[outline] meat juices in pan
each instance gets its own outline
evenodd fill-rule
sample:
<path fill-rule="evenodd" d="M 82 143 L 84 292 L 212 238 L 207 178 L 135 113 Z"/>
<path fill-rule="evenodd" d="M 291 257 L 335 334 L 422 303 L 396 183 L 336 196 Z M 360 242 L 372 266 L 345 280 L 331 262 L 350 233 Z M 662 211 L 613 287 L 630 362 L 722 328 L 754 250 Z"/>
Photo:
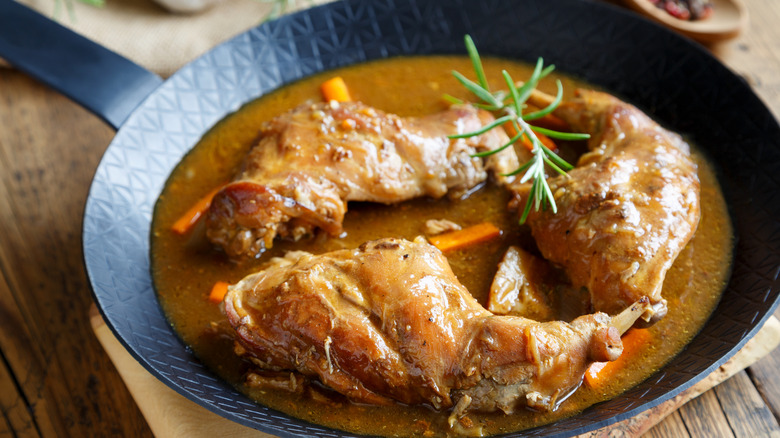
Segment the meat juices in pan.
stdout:
<path fill-rule="evenodd" d="M 588 276 L 576 277 L 577 263 L 569 259 L 548 261 L 542 247 L 576 252 L 578 243 L 555 235 L 567 229 L 543 229 L 542 211 L 522 227 L 506 204 L 514 193 L 516 203 L 524 202 L 525 188 L 501 175 L 518 167 L 515 153 L 487 158 L 472 157 L 473 152 L 499 147 L 508 137 L 497 129 L 473 142 L 446 138 L 452 133 L 473 131 L 493 118 L 466 106 L 444 107 L 441 93 L 467 98 L 447 80 L 452 69 L 467 70 L 470 61 L 449 56 L 420 59 L 395 59 L 337 71 L 366 104 L 314 104 L 322 77 L 313 77 L 253 103 L 218 125 L 177 167 L 155 210 L 153 256 L 154 282 L 164 309 L 177 331 L 203 362 L 256 401 L 304 420 L 352 432 L 373 435 L 505 433 L 551 422 L 614 396 L 642 380 L 680 351 L 711 311 L 728 274 L 730 223 L 713 171 L 698 153 L 692 161 L 685 145 L 634 108 L 610 96 L 585 92 L 561 105 L 556 115 L 592 135 L 589 149 L 569 176 L 551 179 L 560 213 L 581 214 L 581 230 L 605 240 L 612 229 L 621 231 L 601 257 L 615 268 L 630 267 L 613 280 L 627 284 L 589 295 Z M 697 234 L 668 273 L 662 295 L 651 296 L 655 309 L 641 303 L 628 309 L 630 317 L 612 317 L 595 307 L 631 301 L 623 286 L 660 283 L 640 283 L 646 254 L 631 254 L 620 215 L 608 216 L 610 202 L 624 201 L 621 218 L 645 232 L 665 223 L 662 216 L 641 219 L 643 182 L 653 182 L 651 168 L 631 168 L 632 160 L 646 156 L 663 162 L 676 179 L 694 174 L 689 181 L 671 179 L 667 191 L 643 199 L 657 203 L 691 185 L 699 166 L 702 218 Z M 614 333 L 641 310 L 652 323 L 660 317 L 667 297 L 669 314 L 647 331 L 649 344 L 629 360 L 630 369 L 616 368 L 595 389 L 586 384 L 561 403 L 579 384 L 582 370 L 593 360 L 611 359 L 621 347 Z M 414 236 L 469 226 L 480 221 L 494 222 L 504 233 L 494 240 L 441 256 Z M 170 232 L 169 225 L 207 191 L 232 180 L 215 200 L 209 227 L 198 225 L 184 236 Z M 417 261 L 407 263 L 414 292 L 399 290 L 377 315 L 371 302 L 381 303 L 392 281 L 404 276 L 401 249 L 415 250 Z M 523 78 L 531 68 L 489 59 L 488 79 L 499 84 L 503 68 Z M 205 299 L 213 283 L 222 281 L 234 284 L 231 298 L 219 307 Z M 244 285 L 265 275 L 277 276 L 280 284 L 299 284 L 294 291 L 253 289 Z M 593 190 L 587 203 L 570 202 L 562 196 L 568 189 L 585 189 L 592 183 L 610 190 Z M 362 274 L 343 258 L 380 257 L 390 257 Z M 678 243 L 659 251 L 654 271 L 675 259 Z M 230 312 L 230 303 L 239 303 L 245 315 L 232 328 L 221 308 Z M 265 332 L 281 346 L 273 353 L 258 348 L 257 336 Z M 684 222 L 674 230 L 698 229 L 685 208 L 671 215 Z M 404 382 L 394 371 L 426 371 L 420 384 Z M 310 304 L 311 320 L 284 309 L 297 300 L 298 309 Z M 371 363 L 365 351 L 379 351 L 396 361 Z M 564 155 L 587 146 L 559 144 Z M 327 139 L 319 148 L 303 144 L 305 139 Z M 444 298 L 466 305 L 426 301 L 425 296 Z M 641 151 L 620 139 L 644 140 Z M 491 316 L 464 292 L 503 317 Z M 600 224 L 588 215 L 597 213 L 613 221 Z M 507 367 L 491 366 L 501 353 Z M 557 363 L 572 365 L 565 372 L 553 366 Z M 426 314 L 448 315 L 429 322 Z M 460 350 L 463 362 L 453 358 L 452 350 Z M 438 369 L 439 352 L 448 366 Z M 606 162 L 631 171 L 616 172 Z M 406 178 L 393 182 L 394 175 L 405 172 Z M 438 330 L 451 335 L 439 342 Z M 292 335 L 306 329 L 308 337 Z M 520 157 L 529 152 L 518 146 Z"/>

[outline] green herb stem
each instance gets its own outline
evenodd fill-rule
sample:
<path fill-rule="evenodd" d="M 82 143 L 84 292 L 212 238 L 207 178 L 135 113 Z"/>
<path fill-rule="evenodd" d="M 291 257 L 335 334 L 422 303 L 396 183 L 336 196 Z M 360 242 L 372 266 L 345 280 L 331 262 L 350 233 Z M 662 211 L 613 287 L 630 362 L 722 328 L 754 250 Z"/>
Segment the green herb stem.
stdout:
<path fill-rule="evenodd" d="M 529 121 L 539 119 L 553 112 L 562 101 L 563 91 L 561 81 L 557 81 L 557 94 L 546 107 L 527 114 L 523 114 L 528 99 L 536 88 L 540 80 L 547 76 L 554 70 L 554 66 L 544 66 L 542 58 L 538 59 L 530 78 L 524 83 L 517 84 L 506 70 L 501 72 L 509 91 L 490 91 L 482 63 L 474 43 L 470 36 L 465 35 L 465 45 L 477 78 L 476 83 L 455 70 L 452 74 L 463 86 L 480 100 L 475 106 L 501 115 L 492 122 L 475 131 L 451 136 L 450 138 L 466 138 L 476 136 L 510 122 L 518 133 L 507 143 L 499 148 L 474 154 L 473 157 L 483 157 L 500 152 L 525 137 L 532 143 L 532 158 L 516 170 L 504 176 L 513 176 L 523 174 L 519 183 L 531 182 L 529 196 L 520 219 L 521 224 L 525 222 L 533 207 L 536 212 L 541 208 L 550 207 L 553 213 L 557 213 L 557 208 L 551 189 L 547 183 L 546 166 L 559 174 L 563 175 L 574 167 L 541 143 L 535 132 L 560 140 L 581 140 L 589 138 L 588 134 L 561 132 L 529 125 Z M 461 100 L 449 97 L 453 103 Z"/>

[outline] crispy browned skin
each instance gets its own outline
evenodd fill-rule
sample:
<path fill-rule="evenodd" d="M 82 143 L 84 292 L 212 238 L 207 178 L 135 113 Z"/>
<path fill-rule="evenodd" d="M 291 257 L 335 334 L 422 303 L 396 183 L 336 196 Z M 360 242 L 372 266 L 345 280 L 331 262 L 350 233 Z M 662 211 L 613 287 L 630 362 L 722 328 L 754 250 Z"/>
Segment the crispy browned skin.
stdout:
<path fill-rule="evenodd" d="M 530 214 L 528 221 L 542 255 L 547 259 L 564 267 L 574 285 L 589 289 L 594 310 L 615 314 L 643 296 L 649 297 L 655 309 L 644 317 L 654 322 L 666 313 L 666 303 L 661 294 L 664 278 L 668 269 L 695 232 L 700 219 L 699 184 L 696 165 L 691 159 L 688 146 L 679 136 L 664 129 L 635 107 L 605 93 L 581 90 L 574 100 L 559 107 L 554 113 L 569 123 L 574 131 L 591 133 L 588 153 L 582 156 L 574 169 L 566 175 L 548 180 L 558 208 L 556 215 L 550 209 Z M 527 189 L 523 187 L 517 191 L 524 205 Z"/>
<path fill-rule="evenodd" d="M 297 251 L 275 260 L 266 270 L 253 274 L 230 288 L 224 302 L 228 320 L 237 332 L 242 349 L 260 367 L 270 370 L 292 370 L 317 379 L 356 402 L 427 404 L 439 408 L 455 407 L 453 416 L 471 410 L 511 412 L 524 405 L 548 411 L 579 385 L 590 362 L 614 360 L 621 352 L 620 332 L 610 325 L 611 318 L 602 313 L 579 317 L 570 324 L 562 322 L 539 322 L 515 316 L 497 316 L 484 309 L 457 280 L 441 252 L 418 237 L 414 242 L 397 239 L 384 239 L 367 243 L 357 249 L 336 251 L 317 256 Z"/>
<path fill-rule="evenodd" d="M 448 193 L 452 196 L 460 196 L 486 180 L 489 171 L 502 183 L 506 178 L 500 175 L 516 168 L 518 159 L 510 148 L 484 159 L 470 156 L 477 152 L 496 149 L 509 140 L 500 128 L 469 139 L 451 140 L 446 136 L 473 131 L 494 120 L 489 113 L 467 106 L 455 106 L 438 114 L 417 118 L 403 118 L 357 103 L 335 103 L 305 104 L 277 117 L 262 127 L 259 141 L 245 159 L 242 172 L 214 198 L 208 216 L 207 237 L 232 256 L 255 255 L 270 247 L 275 236 L 297 239 L 321 228 L 332 235 L 339 235 L 348 201 L 368 201 L 390 204 L 422 196 L 440 197 Z"/>

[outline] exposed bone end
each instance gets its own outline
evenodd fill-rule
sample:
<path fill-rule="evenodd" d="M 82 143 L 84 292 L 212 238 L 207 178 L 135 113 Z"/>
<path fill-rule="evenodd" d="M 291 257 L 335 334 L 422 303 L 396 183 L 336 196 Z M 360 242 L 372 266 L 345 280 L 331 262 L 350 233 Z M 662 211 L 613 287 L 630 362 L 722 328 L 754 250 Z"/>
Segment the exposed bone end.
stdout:
<path fill-rule="evenodd" d="M 603 362 L 614 361 L 622 354 L 623 348 L 621 340 L 621 335 L 618 329 L 612 326 L 607 326 L 599 329 L 595 332 L 591 340 L 591 346 L 589 352 L 589 359 L 595 362 Z"/>
<path fill-rule="evenodd" d="M 621 337 L 626 331 L 640 321 L 646 315 L 652 315 L 654 311 L 654 305 L 651 304 L 649 298 L 643 297 L 617 315 L 612 317 L 610 325 L 598 329 L 594 332 L 589 349 L 589 359 L 596 362 L 601 362 L 614 361 L 622 354 L 623 348 Z"/>
<path fill-rule="evenodd" d="M 664 318 L 668 311 L 667 302 L 664 298 L 658 302 L 652 303 L 649 309 L 645 311 L 635 323 L 633 327 L 640 328 L 647 328 Z"/>
<path fill-rule="evenodd" d="M 648 297 L 643 297 L 612 318 L 611 326 L 617 329 L 622 336 L 628 329 L 632 327 L 639 318 L 646 314 L 652 314 L 653 308 Z"/>
<path fill-rule="evenodd" d="M 472 397 L 466 394 L 464 394 L 458 401 L 448 418 L 448 423 L 450 428 L 454 427 L 457 422 L 466 412 L 472 401 Z"/>

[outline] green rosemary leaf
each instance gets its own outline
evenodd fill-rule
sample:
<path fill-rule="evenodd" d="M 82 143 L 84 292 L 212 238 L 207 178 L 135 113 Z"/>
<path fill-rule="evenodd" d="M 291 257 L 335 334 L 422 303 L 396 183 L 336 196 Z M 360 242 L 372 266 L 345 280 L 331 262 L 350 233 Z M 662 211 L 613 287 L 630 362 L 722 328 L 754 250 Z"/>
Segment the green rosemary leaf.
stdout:
<path fill-rule="evenodd" d="M 496 112 L 500 110 L 503 108 L 503 104 L 502 106 L 492 105 L 481 103 L 472 103 L 472 105 L 477 107 L 478 108 L 483 109 L 489 112 Z"/>
<path fill-rule="evenodd" d="M 503 117 L 496 119 L 492 122 L 490 124 L 486 125 L 475 131 L 470 132 L 461 134 L 457 134 L 448 136 L 449 139 L 467 138 L 477 136 L 489 131 L 492 129 L 512 120 L 512 116 L 508 115 Z"/>
<path fill-rule="evenodd" d="M 520 103 L 525 103 L 531 93 L 537 86 L 542 74 L 543 70 L 543 58 L 538 58 L 533 72 L 530 78 L 519 88 L 518 93 L 518 98 Z"/>
<path fill-rule="evenodd" d="M 557 206 L 554 199 L 554 195 L 553 195 L 549 186 L 545 181 L 542 185 L 545 193 L 544 198 L 549 206 L 551 207 L 553 213 L 557 213 Z"/>
<path fill-rule="evenodd" d="M 549 75 L 555 69 L 555 65 L 551 64 L 544 68 L 544 70 L 542 71 L 539 79 L 541 79 Z"/>
<path fill-rule="evenodd" d="M 534 207 L 537 212 L 540 208 L 544 206 L 543 202 L 545 199 L 545 193 L 546 195 L 545 187 L 547 186 L 545 178 L 539 178 L 535 180 Z"/>
<path fill-rule="evenodd" d="M 550 206 L 553 212 L 558 212 L 553 195 L 546 178 L 545 166 L 549 166 L 555 172 L 563 174 L 574 167 L 541 143 L 537 136 L 536 132 L 561 140 L 580 140 L 589 138 L 588 134 L 566 133 L 538 127 L 529 125 L 528 121 L 535 120 L 551 113 L 558 107 L 562 100 L 563 92 L 561 82 L 557 81 L 557 94 L 546 108 L 527 114 L 523 114 L 527 100 L 535 90 L 539 82 L 553 71 L 554 66 L 544 66 L 542 57 L 538 59 L 530 78 L 524 83 L 515 83 L 507 71 L 501 72 L 509 90 L 492 92 L 489 88 L 480 57 L 472 39 L 467 35 L 465 39 L 466 47 L 477 78 L 477 83 L 454 71 L 455 78 L 480 100 L 475 106 L 502 115 L 493 122 L 475 131 L 464 134 L 450 136 L 450 138 L 466 138 L 482 134 L 510 121 L 518 134 L 496 150 L 480 152 L 471 156 L 482 157 L 491 155 L 507 148 L 521 140 L 524 135 L 533 145 L 531 159 L 518 168 L 503 176 L 514 176 L 522 174 L 518 183 L 524 184 L 530 181 L 532 185 L 519 223 L 524 224 L 533 206 L 537 210 Z"/>
<path fill-rule="evenodd" d="M 508 87 L 515 113 L 515 116 L 521 114 L 523 109 L 523 102 L 519 98 L 519 93 L 515 84 L 508 72 L 504 69 L 502 72 L 506 83 Z"/>
<path fill-rule="evenodd" d="M 541 144 L 541 149 L 545 157 L 553 162 L 559 167 L 567 171 L 573 169 L 573 165 L 570 164 L 564 160 L 548 148 L 545 145 Z"/>
<path fill-rule="evenodd" d="M 489 90 L 489 88 L 484 71 L 480 57 L 475 45 L 472 39 L 469 35 L 465 35 L 464 39 L 467 51 L 471 60 L 473 66 L 479 83 L 485 90 Z"/>
<path fill-rule="evenodd" d="M 552 160 L 546 153 L 543 159 L 547 165 L 548 165 L 556 172 L 562 175 L 566 174 L 566 170 L 570 170 L 571 168 L 565 170 L 560 167 L 559 166 L 556 162 Z"/>
<path fill-rule="evenodd" d="M 535 182 L 540 175 L 544 175 L 543 168 L 541 173 L 539 170 L 540 163 L 543 164 L 543 160 L 536 159 L 536 155 L 535 158 L 531 160 L 531 164 L 525 174 L 521 177 L 520 182 L 522 184 L 526 183 L 530 179 L 533 177 Z"/>
<path fill-rule="evenodd" d="M 562 101 L 563 93 L 563 89 L 562 84 L 560 80 L 556 80 L 557 92 L 554 100 L 546 107 L 538 111 L 537 111 L 523 115 L 523 119 L 527 121 L 535 120 L 543 117 L 551 113 L 555 110 Z"/>
<path fill-rule="evenodd" d="M 562 132 L 540 127 L 535 126 L 534 129 L 538 132 L 546 135 L 549 137 L 561 140 L 574 141 L 581 140 L 585 140 L 590 138 L 590 134 L 580 133 L 570 133 Z"/>
<path fill-rule="evenodd" d="M 500 147 L 495 149 L 491 150 L 484 151 L 469 155 L 472 157 L 480 157 L 480 158 L 492 155 L 497 153 L 511 146 L 519 140 L 522 134 L 518 134 L 518 135 L 509 140 L 509 141 Z"/>
<path fill-rule="evenodd" d="M 533 200 L 535 196 L 530 195 L 536 192 L 534 190 L 537 183 L 535 180 L 529 192 L 529 195 L 525 205 L 524 210 L 519 221 L 521 225 L 525 223 L 530 212 L 531 208 L 533 204 Z"/>
<path fill-rule="evenodd" d="M 453 71 L 453 74 L 460 83 L 484 102 L 498 107 L 502 107 L 502 103 L 495 98 L 489 91 L 464 76 L 457 71 Z"/>
<path fill-rule="evenodd" d="M 462 104 L 466 102 L 461 99 L 448 94 L 443 94 L 442 98 L 452 104 Z"/>
<path fill-rule="evenodd" d="M 534 163 L 531 159 L 529 161 L 522 165 L 517 169 L 511 172 L 502 175 L 507 177 L 511 176 L 515 176 L 525 171 Z"/>

